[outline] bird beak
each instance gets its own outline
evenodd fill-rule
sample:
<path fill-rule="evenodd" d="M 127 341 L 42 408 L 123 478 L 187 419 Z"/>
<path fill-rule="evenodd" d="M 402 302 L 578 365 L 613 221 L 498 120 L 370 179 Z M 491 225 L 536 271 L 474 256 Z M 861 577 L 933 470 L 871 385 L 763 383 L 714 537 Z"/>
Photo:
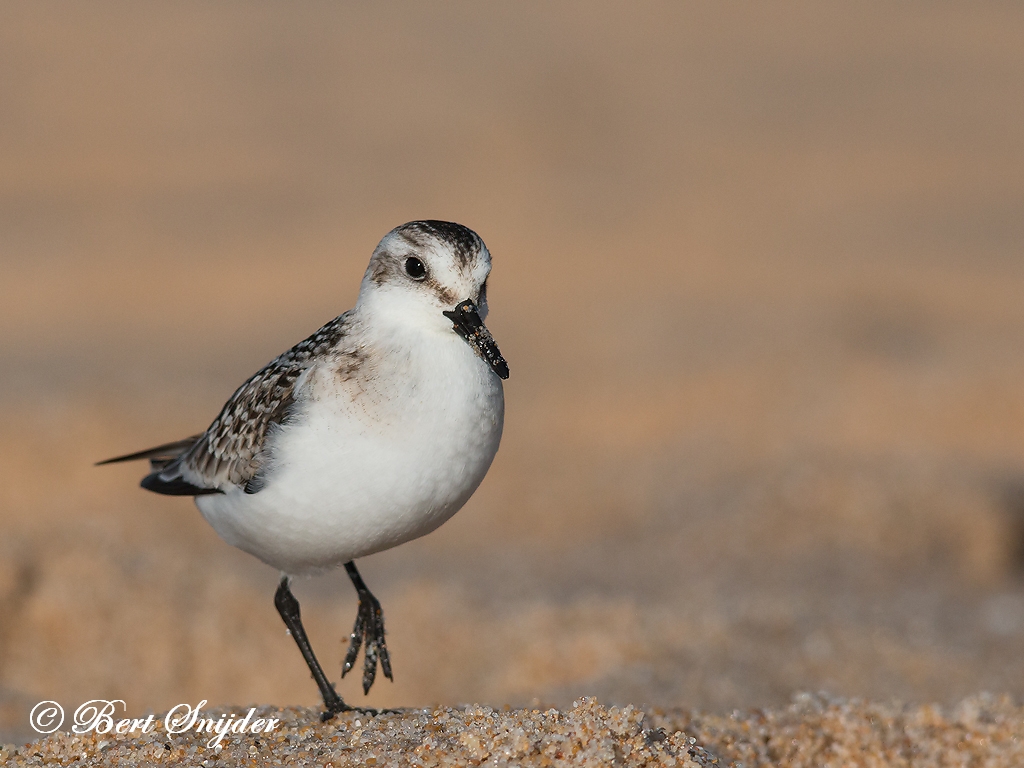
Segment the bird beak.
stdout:
<path fill-rule="evenodd" d="M 468 299 L 458 304 L 453 311 L 444 311 L 443 314 L 453 322 L 453 328 L 477 353 L 501 379 L 509 379 L 509 368 L 492 336 L 482 322 L 474 302 Z"/>

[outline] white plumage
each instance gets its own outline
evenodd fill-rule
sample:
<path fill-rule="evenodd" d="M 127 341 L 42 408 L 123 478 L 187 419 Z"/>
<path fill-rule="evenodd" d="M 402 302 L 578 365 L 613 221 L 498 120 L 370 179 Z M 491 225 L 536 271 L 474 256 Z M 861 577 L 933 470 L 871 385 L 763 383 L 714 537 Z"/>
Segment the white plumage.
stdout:
<path fill-rule="evenodd" d="M 358 344 L 365 352 L 361 370 L 343 377 L 328 359 L 315 364 L 297 385 L 298 413 L 269 434 L 270 460 L 263 489 L 252 495 L 237 486 L 223 494 L 196 496 L 196 502 L 205 517 L 224 540 L 289 574 L 307 574 L 395 546 L 434 530 L 461 508 L 483 479 L 500 444 L 504 407 L 501 381 L 472 349 L 450 329 L 423 328 L 408 323 L 378 337 L 377 327 L 371 321 L 356 324 Z"/>

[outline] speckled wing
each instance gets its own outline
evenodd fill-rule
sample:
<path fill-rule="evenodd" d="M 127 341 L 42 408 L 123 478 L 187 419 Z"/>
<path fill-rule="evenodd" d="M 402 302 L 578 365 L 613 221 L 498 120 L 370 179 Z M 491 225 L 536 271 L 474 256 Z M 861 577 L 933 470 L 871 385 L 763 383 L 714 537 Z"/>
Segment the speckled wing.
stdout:
<path fill-rule="evenodd" d="M 143 479 L 141 485 L 148 490 L 169 495 L 199 495 L 223 492 L 240 486 L 250 493 L 258 492 L 262 486 L 262 472 L 267 460 L 266 442 L 273 425 L 284 423 L 295 409 L 297 385 L 306 371 L 333 352 L 349 329 L 348 312 L 327 324 L 312 335 L 272 361 L 256 373 L 235 392 L 206 431 L 195 438 L 168 445 L 179 448 L 181 454 L 171 460 L 157 449 L 110 461 L 150 457 L 153 471 Z"/>

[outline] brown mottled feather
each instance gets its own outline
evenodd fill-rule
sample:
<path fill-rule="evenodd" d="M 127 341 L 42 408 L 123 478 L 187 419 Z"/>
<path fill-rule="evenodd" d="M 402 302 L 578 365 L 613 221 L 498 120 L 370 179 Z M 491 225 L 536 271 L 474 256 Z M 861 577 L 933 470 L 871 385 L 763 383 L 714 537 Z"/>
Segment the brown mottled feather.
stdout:
<path fill-rule="evenodd" d="M 305 372 L 334 349 L 346 334 L 350 321 L 347 313 L 328 323 L 313 334 L 267 364 L 237 389 L 205 432 L 195 438 L 108 461 L 152 458 L 154 471 L 143 480 L 143 487 L 156 492 L 174 495 L 195 495 L 226 490 L 226 485 L 243 486 L 249 492 L 257 492 L 262 485 L 259 473 L 266 463 L 265 443 L 273 425 L 284 423 L 293 411 L 296 399 L 296 383 Z M 181 452 L 175 457 L 168 457 L 168 448 L 178 448 Z M 338 351 L 340 355 L 357 354 Z"/>

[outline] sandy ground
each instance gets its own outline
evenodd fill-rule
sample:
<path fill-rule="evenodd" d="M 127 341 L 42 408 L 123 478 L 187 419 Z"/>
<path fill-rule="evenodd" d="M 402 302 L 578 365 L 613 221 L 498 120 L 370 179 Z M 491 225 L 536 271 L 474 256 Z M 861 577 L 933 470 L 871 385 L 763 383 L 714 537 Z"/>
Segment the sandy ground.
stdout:
<path fill-rule="evenodd" d="M 521 710 L 480 706 L 395 711 L 381 714 L 347 713 L 323 724 L 315 709 L 263 707 L 203 710 L 194 718 L 182 709 L 139 723 L 135 734 L 59 732 L 33 743 L 0 748 L 0 759 L 13 766 L 45 765 L 108 766 L 144 764 L 243 766 L 507 766 L 679 766 L 683 768 L 741 767 L 838 768 L 881 766 L 928 768 L 983 765 L 993 768 L 1019 766 L 1024 758 L 1024 711 L 1004 697 L 978 696 L 966 699 L 947 711 L 933 705 L 918 707 L 871 704 L 802 694 L 789 707 L 712 716 L 678 710 L 645 712 L 632 706 L 605 708 L 591 698 L 580 698 L 566 711 L 536 708 Z"/>
<path fill-rule="evenodd" d="M 489 477 L 462 513 L 432 536 L 359 563 L 387 615 L 396 682 L 379 681 L 367 699 L 349 677 L 338 688 L 350 702 L 381 707 L 548 704 L 565 709 L 583 695 L 617 706 L 784 712 L 796 691 L 948 707 L 983 691 L 1024 697 L 1024 99 L 1024 13 L 1014 4 L 867 3 L 845 8 L 795 2 L 784 7 L 566 4 L 531 6 L 299 3 L 174 4 L 5 2 L 0 11 L 0 742 L 29 740 L 27 713 L 38 700 L 124 699 L 133 716 L 190 701 L 315 706 L 319 697 L 271 604 L 276 573 L 220 542 L 187 500 L 155 497 L 136 488 L 142 467 L 92 467 L 92 461 L 198 432 L 237 385 L 263 363 L 351 305 L 371 248 L 393 225 L 424 216 L 458 220 L 479 230 L 494 254 L 490 325 L 510 364 L 505 438 Z M 296 586 L 314 646 L 336 680 L 356 596 L 342 574 Z"/>

